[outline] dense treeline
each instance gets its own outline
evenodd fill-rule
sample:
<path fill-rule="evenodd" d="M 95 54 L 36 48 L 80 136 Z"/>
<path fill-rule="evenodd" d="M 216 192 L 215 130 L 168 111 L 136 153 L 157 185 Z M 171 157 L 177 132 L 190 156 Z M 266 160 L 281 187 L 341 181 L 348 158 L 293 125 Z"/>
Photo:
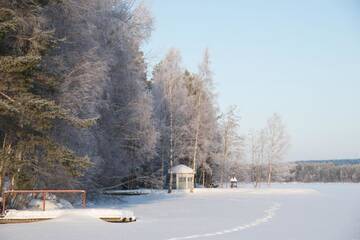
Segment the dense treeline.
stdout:
<path fill-rule="evenodd" d="M 78 116 L 85 117 L 97 117 L 97 124 L 87 129 L 78 129 L 59 124 L 53 133 L 61 143 L 76 151 L 80 155 L 87 154 L 92 161 L 93 165 L 82 180 L 88 188 L 99 188 L 117 183 L 123 178 L 132 175 L 141 170 L 141 166 L 154 158 L 157 133 L 153 122 L 152 97 L 149 91 L 146 76 L 146 68 L 143 55 L 139 49 L 141 42 L 150 35 L 152 20 L 146 8 L 142 5 L 134 5 L 133 1 L 91 0 L 83 1 L 66 1 L 48 8 L 45 13 L 54 29 L 55 36 L 59 39 L 63 39 L 44 61 L 50 71 L 61 76 L 63 80 L 59 87 L 57 98 L 58 102 Z"/>
<path fill-rule="evenodd" d="M 171 165 L 184 163 L 197 170 L 197 182 L 209 183 L 220 174 L 216 173 L 222 144 L 221 126 L 214 96 L 209 56 L 207 50 L 197 73 L 191 73 L 182 67 L 180 53 L 173 48 L 155 68 L 151 81 L 146 75 L 147 69 L 143 54 L 140 50 L 141 43 L 149 37 L 152 29 L 152 18 L 144 5 L 128 0 L 47 0 L 0 0 L 0 139 L 2 143 L 0 159 L 0 189 L 9 188 L 62 188 L 82 186 L 89 189 L 128 188 L 149 186 L 161 188 L 167 184 L 166 176 Z"/>
<path fill-rule="evenodd" d="M 299 164 L 306 163 L 319 163 L 317 164 L 323 163 L 321 164 L 325 163 L 337 165 L 349 165 L 360 164 L 360 159 L 340 159 L 336 160 L 315 160 L 299 161 L 295 162 Z"/>
<path fill-rule="evenodd" d="M 274 182 L 303 182 L 307 183 L 314 182 L 349 182 L 360 183 L 360 164 L 356 164 L 357 160 L 347 160 L 342 163 L 342 160 L 328 161 L 323 162 L 319 161 L 304 161 L 292 163 L 282 163 L 274 165 L 273 173 L 271 181 Z M 254 165 L 246 164 L 239 164 L 233 167 L 230 174 L 236 177 L 239 181 L 248 183 L 252 182 L 255 186 L 268 181 L 267 171 L 268 167 L 264 164 L 256 167 Z M 258 172 L 255 170 L 258 169 Z"/>
<path fill-rule="evenodd" d="M 64 108 L 55 101 L 58 83 L 62 81 L 44 67 L 43 60 L 49 49 L 56 45 L 61 40 L 56 38 L 54 32 L 47 23 L 46 19 L 42 17 L 42 9 L 52 4 L 58 4 L 52 1 L 1 1 L 0 17 L 0 137 L 2 144 L 0 152 L 0 189 L 3 189 L 6 177 L 11 188 L 28 187 L 45 187 L 60 184 L 75 185 L 74 177 L 79 177 L 90 164 L 89 160 L 85 157 L 79 157 L 71 150 L 58 143 L 53 136 L 53 130 L 56 125 L 61 123 L 67 126 L 80 127 L 88 127 L 92 124 L 92 120 L 82 120 Z"/>
<path fill-rule="evenodd" d="M 0 0 L 0 137 L 2 144 L 0 155 L 0 190 L 6 182 L 12 188 L 74 187 L 81 184 L 89 188 L 99 188 L 127 175 L 137 167 L 153 158 L 157 136 L 152 119 L 152 97 L 149 92 L 143 55 L 139 49 L 141 42 L 150 35 L 152 20 L 146 8 L 140 4 L 136 5 L 131 1 L 93 0 L 64 0 Z"/>
<path fill-rule="evenodd" d="M 338 165 L 331 163 L 299 163 L 290 170 L 290 176 L 289 181 L 308 182 L 360 182 L 360 164 L 350 164 Z"/>
<path fill-rule="evenodd" d="M 146 187 L 162 188 L 169 186 L 168 171 L 173 166 L 182 162 L 196 171 L 195 184 L 206 186 L 227 183 L 233 175 L 242 181 L 265 182 L 269 184 L 273 181 L 326 181 L 331 178 L 340 181 L 358 181 L 357 169 L 328 165 L 320 167 L 298 164 L 296 168 L 286 167 L 285 175 L 281 162 L 289 145 L 289 140 L 283 120 L 275 113 L 262 130 L 252 131 L 246 136 L 239 134 L 239 116 L 234 106 L 224 113 L 219 112 L 216 101 L 209 52 L 205 50 L 197 72 L 190 72 L 182 66 L 180 51 L 171 48 L 164 58 L 154 67 L 151 80 L 140 45 L 151 35 L 153 20 L 145 5 L 129 0 L 0 0 L 0 189 L 17 188 L 69 188 L 82 187 L 93 190 Z"/>

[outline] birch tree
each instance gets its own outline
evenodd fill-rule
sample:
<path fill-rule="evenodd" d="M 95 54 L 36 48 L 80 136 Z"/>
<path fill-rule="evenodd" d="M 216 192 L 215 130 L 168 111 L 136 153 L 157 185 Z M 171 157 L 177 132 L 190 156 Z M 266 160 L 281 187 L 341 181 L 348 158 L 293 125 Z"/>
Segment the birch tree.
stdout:
<path fill-rule="evenodd" d="M 190 102 L 188 100 L 185 85 L 183 79 L 183 71 L 181 65 L 180 53 L 176 49 L 171 49 L 163 60 L 156 66 L 153 75 L 154 87 L 154 99 L 156 103 L 155 111 L 157 116 L 157 125 L 160 130 L 160 144 L 159 148 L 162 153 L 161 166 L 165 169 L 166 164 L 170 177 L 168 187 L 169 194 L 172 190 L 172 184 L 173 182 L 171 170 L 174 164 L 184 157 L 183 156 L 187 154 L 186 138 L 188 131 L 188 110 Z M 163 169 L 163 175 L 167 174 Z"/>
<path fill-rule="evenodd" d="M 252 178 L 254 182 L 254 187 L 259 187 L 262 181 L 266 181 L 268 185 L 270 185 L 273 177 L 274 168 L 284 157 L 289 146 L 289 137 L 286 131 L 285 126 L 281 118 L 278 114 L 274 114 L 273 116 L 268 119 L 266 127 L 258 131 L 251 131 L 249 134 L 249 152 L 252 165 Z"/>
<path fill-rule="evenodd" d="M 271 185 L 272 178 L 273 174 L 274 166 L 276 164 L 283 159 L 289 146 L 289 137 L 286 131 L 285 126 L 281 118 L 278 114 L 273 114 L 273 116 L 268 119 L 266 129 L 265 127 L 265 132 L 267 144 L 266 148 L 267 168 L 267 185 Z"/>
<path fill-rule="evenodd" d="M 217 111 L 216 98 L 213 92 L 213 78 L 210 66 L 210 59 L 208 50 L 204 50 L 203 60 L 199 65 L 199 69 L 197 73 L 190 73 L 189 71 L 185 71 L 184 78 L 190 104 L 188 110 L 189 113 L 188 118 L 188 128 L 190 133 L 187 137 L 192 140 L 188 145 L 188 163 L 193 169 L 196 174 L 194 180 L 194 186 L 196 181 L 204 186 L 208 183 L 210 183 L 212 178 L 214 165 L 218 154 L 220 141 L 218 140 L 219 130 L 217 118 Z"/>
<path fill-rule="evenodd" d="M 249 145 L 249 150 L 251 165 L 252 176 L 251 178 L 254 184 L 255 189 L 256 188 L 261 186 L 260 185 L 263 179 L 263 166 L 265 159 L 265 154 L 267 141 L 266 137 L 265 132 L 264 130 L 257 131 L 251 130 L 248 137 Z"/>
<path fill-rule="evenodd" d="M 231 106 L 227 112 L 223 115 L 220 126 L 222 139 L 222 151 L 220 165 L 221 167 L 220 182 L 223 187 L 224 182 L 228 180 L 229 177 L 228 172 L 229 164 L 231 160 L 240 160 L 243 149 L 244 143 L 244 139 L 240 136 L 239 131 L 239 117 L 236 112 L 236 106 Z"/>

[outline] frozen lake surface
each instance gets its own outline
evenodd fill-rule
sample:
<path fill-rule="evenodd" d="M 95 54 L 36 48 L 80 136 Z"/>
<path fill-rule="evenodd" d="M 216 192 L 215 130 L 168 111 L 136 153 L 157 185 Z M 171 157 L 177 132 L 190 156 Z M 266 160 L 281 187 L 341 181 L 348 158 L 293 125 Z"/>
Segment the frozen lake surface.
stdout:
<path fill-rule="evenodd" d="M 97 207 L 104 207 L 119 208 L 132 210 L 138 218 L 137 222 L 128 224 L 108 223 L 98 219 L 79 214 L 66 214 L 56 219 L 38 223 L 22 224 L 0 225 L 0 239 L 9 240 L 16 239 L 37 240 L 41 239 L 62 240 L 104 240 L 108 239 L 151 240 L 214 239 L 258 240 L 262 239 L 273 240 L 360 240 L 360 184 L 276 184 L 270 189 L 264 188 L 257 191 L 248 186 L 234 190 L 228 189 L 200 190 L 193 194 L 178 193 L 169 195 L 162 193 L 155 193 L 143 196 L 124 197 L 122 202 L 118 200 L 108 201 Z"/>

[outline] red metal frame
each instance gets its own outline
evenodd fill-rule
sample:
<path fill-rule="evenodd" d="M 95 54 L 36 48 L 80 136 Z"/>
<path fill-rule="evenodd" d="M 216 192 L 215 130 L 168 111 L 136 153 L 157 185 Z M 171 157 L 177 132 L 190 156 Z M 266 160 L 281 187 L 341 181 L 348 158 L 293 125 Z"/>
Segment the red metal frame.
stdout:
<path fill-rule="evenodd" d="M 51 193 L 81 193 L 82 195 L 82 207 L 85 208 L 86 208 L 86 191 L 84 190 L 11 190 L 3 192 L 2 200 L 3 198 L 2 214 L 5 214 L 6 206 L 6 197 L 11 195 L 14 194 L 20 193 L 21 194 L 27 194 L 31 193 L 32 194 L 37 193 L 41 193 L 42 195 L 43 204 L 42 208 L 44 212 L 45 210 L 45 206 L 46 194 Z"/>

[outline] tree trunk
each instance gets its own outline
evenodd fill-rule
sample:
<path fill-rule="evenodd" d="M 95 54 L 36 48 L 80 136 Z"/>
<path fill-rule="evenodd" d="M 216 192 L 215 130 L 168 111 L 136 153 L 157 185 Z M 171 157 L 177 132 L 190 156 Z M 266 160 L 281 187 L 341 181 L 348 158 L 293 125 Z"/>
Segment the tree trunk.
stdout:
<path fill-rule="evenodd" d="M 226 133 L 224 137 L 224 145 L 223 162 L 222 171 L 220 181 L 223 188 L 224 185 L 224 180 L 225 176 L 226 166 L 228 151 L 228 141 L 227 130 Z"/>
<path fill-rule="evenodd" d="M 11 177 L 10 186 L 10 190 L 14 190 L 15 188 L 15 175 L 14 173 Z"/>
<path fill-rule="evenodd" d="M 5 174 L 5 159 L 1 159 L 0 162 L 0 197 L 2 193 L 4 188 Z"/>
<path fill-rule="evenodd" d="M 21 169 L 19 166 L 16 171 L 12 173 L 10 180 L 10 190 L 13 190 L 17 188 L 16 178 L 19 174 Z M 22 159 L 22 152 L 18 152 L 16 155 L 16 158 L 20 163 Z"/>
<path fill-rule="evenodd" d="M 255 179 L 254 180 L 255 182 L 254 187 L 257 188 L 258 186 L 258 168 L 259 167 L 255 166 L 254 174 L 255 173 L 254 175 Z"/>
<path fill-rule="evenodd" d="M 164 151 L 162 147 L 161 149 L 161 176 L 162 188 L 165 189 L 164 173 L 164 166 L 165 168 L 164 163 Z"/>
<path fill-rule="evenodd" d="M 193 159 L 193 169 L 194 173 L 193 182 L 193 188 L 191 188 L 191 192 L 193 192 L 193 189 L 195 185 L 196 167 L 196 160 L 198 145 L 198 141 L 200 129 L 201 113 L 200 114 L 201 96 L 201 91 L 199 94 L 197 113 L 198 113 L 197 118 L 197 122 L 195 136 L 194 150 Z"/>
<path fill-rule="evenodd" d="M 0 196 L 3 192 L 4 187 L 5 173 L 5 160 L 3 160 L 5 159 L 1 160 L 0 165 Z"/>
<path fill-rule="evenodd" d="M 261 181 L 262 175 L 262 169 L 261 171 L 262 166 L 260 165 L 257 166 L 257 171 L 256 176 L 257 174 L 256 181 L 256 187 L 260 188 Z"/>
<path fill-rule="evenodd" d="M 270 187 L 271 185 L 272 171 L 272 165 L 271 161 L 269 161 L 268 168 L 268 181 L 267 182 Z"/>
<path fill-rule="evenodd" d="M 172 192 L 173 176 L 172 170 L 173 164 L 173 151 L 174 153 L 173 144 L 173 113 L 171 108 L 170 113 L 170 152 L 169 169 L 170 178 L 169 180 L 168 193 L 170 193 Z"/>
<path fill-rule="evenodd" d="M 0 159 L 0 194 L 2 195 L 4 188 L 5 175 L 6 169 L 5 171 L 6 165 L 6 159 L 4 158 L 5 159 Z M 5 134 L 3 142 L 2 150 L 5 152 L 6 150 L 6 146 L 7 134 Z"/>
<path fill-rule="evenodd" d="M 205 186 L 205 170 L 203 167 L 202 174 L 202 184 L 204 188 Z"/>

